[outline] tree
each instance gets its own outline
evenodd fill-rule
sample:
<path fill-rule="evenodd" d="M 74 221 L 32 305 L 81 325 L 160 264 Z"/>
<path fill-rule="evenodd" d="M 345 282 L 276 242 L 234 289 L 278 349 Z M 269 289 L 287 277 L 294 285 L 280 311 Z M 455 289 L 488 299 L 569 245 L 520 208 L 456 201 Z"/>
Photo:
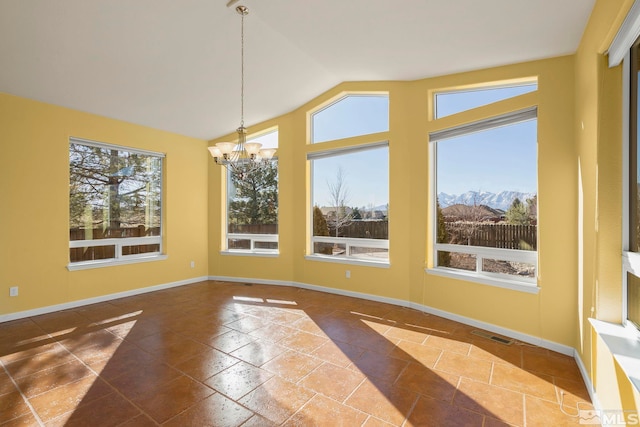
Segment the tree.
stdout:
<path fill-rule="evenodd" d="M 230 185 L 228 211 L 228 219 L 230 231 L 233 226 L 242 225 L 254 225 L 277 224 L 278 204 L 278 172 L 276 160 L 262 164 L 260 168 L 252 169 L 247 167 L 236 172 L 229 172 Z"/>
<path fill-rule="evenodd" d="M 529 225 L 529 212 L 526 205 L 521 202 L 519 198 L 515 198 L 505 215 L 507 223 L 514 225 Z"/>
<path fill-rule="evenodd" d="M 335 237 L 339 237 L 339 232 L 341 228 L 350 224 L 352 219 L 351 211 L 350 213 L 345 205 L 348 201 L 349 191 L 346 181 L 346 174 L 341 166 L 337 169 L 335 181 L 331 182 L 327 181 L 327 185 L 329 192 L 330 204 L 334 209 L 334 213 L 327 218 L 327 222 L 335 231 Z"/>
<path fill-rule="evenodd" d="M 313 236 L 329 236 L 329 229 L 325 218 L 320 208 L 316 204 L 313 209 Z"/>
<path fill-rule="evenodd" d="M 93 229 L 102 226 L 104 237 L 121 237 L 123 228 L 142 227 L 148 232 L 149 228 L 160 227 L 161 180 L 162 162 L 159 157 L 135 153 L 117 149 L 91 146 L 78 143 L 71 143 L 69 152 L 70 172 L 70 228 L 85 228 L 85 238 L 92 238 Z"/>
<path fill-rule="evenodd" d="M 448 231 L 447 231 L 443 213 L 438 201 L 436 202 L 437 218 L 437 243 L 450 243 L 449 240 Z M 437 264 L 439 266 L 449 266 L 451 256 L 449 252 L 438 251 Z"/>
<path fill-rule="evenodd" d="M 531 198 L 526 199 L 527 207 L 529 218 L 532 221 L 537 221 L 537 194 L 536 194 Z"/>
<path fill-rule="evenodd" d="M 356 220 L 360 220 L 362 219 L 362 215 L 359 209 L 360 208 L 355 207 L 353 208 L 352 209 L 352 219 Z"/>
<path fill-rule="evenodd" d="M 486 211 L 482 206 L 478 204 L 479 190 L 478 192 L 474 192 L 472 205 L 463 205 L 467 208 L 461 212 L 460 219 L 460 230 L 463 238 L 466 242 L 467 245 L 471 245 L 473 239 L 483 223 L 486 219 Z"/>

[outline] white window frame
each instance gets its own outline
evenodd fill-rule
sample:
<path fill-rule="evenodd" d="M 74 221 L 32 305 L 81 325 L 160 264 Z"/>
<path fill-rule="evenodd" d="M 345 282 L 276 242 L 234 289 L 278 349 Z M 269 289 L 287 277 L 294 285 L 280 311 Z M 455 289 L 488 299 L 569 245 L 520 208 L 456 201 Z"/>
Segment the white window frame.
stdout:
<path fill-rule="evenodd" d="M 311 175 L 309 194 L 310 194 L 309 225 L 310 235 L 308 251 L 305 258 L 311 260 L 331 262 L 347 264 L 373 266 L 388 268 L 390 264 L 389 239 L 345 238 L 341 237 L 321 236 L 313 236 L 313 229 L 314 186 L 313 177 L 313 160 L 317 160 L 329 157 L 334 157 L 349 154 L 361 152 L 374 149 L 385 148 L 389 149 L 389 141 L 378 141 L 378 142 L 359 144 L 360 145 L 327 150 L 321 150 L 307 153 L 307 159 L 310 163 L 310 177 Z M 348 255 L 350 247 L 362 247 L 386 249 L 388 254 L 387 258 L 383 260 L 378 260 L 374 258 L 353 256 Z M 314 253 L 314 243 L 333 243 L 341 245 L 345 245 L 345 251 L 347 255 L 339 257 Z"/>
<path fill-rule="evenodd" d="M 430 191 L 432 195 L 429 211 L 432 217 L 431 262 L 432 267 L 424 269 L 429 274 L 472 281 L 483 284 L 531 293 L 539 293 L 539 288 L 537 284 L 538 260 L 538 251 L 529 251 L 437 243 L 437 229 L 438 225 L 437 216 L 437 143 L 449 139 L 477 132 L 537 119 L 537 106 L 534 106 L 477 121 L 430 133 L 429 138 L 429 161 Z M 515 278 L 509 275 L 482 271 L 483 259 L 493 259 L 526 263 L 534 265 L 535 273 L 534 278 Z M 476 255 L 476 266 L 475 271 L 468 271 L 447 267 L 438 266 L 438 251 L 455 252 Z"/>
<path fill-rule="evenodd" d="M 263 257 L 279 257 L 279 227 L 277 234 L 228 233 L 229 225 L 229 200 L 228 195 L 229 187 L 230 171 L 225 170 L 224 189 L 225 210 L 224 221 L 224 239 L 220 253 L 224 255 L 250 256 Z M 255 134 L 248 138 L 246 142 L 254 142 L 267 135 L 278 133 L 279 139 L 279 129 L 276 127 Z M 229 249 L 229 240 L 250 240 L 250 249 Z M 256 243 L 268 243 L 274 242 L 278 244 L 278 249 L 268 249 L 256 248 Z M 277 155 L 274 155 L 271 161 L 278 162 L 277 166 L 279 170 L 279 160 Z M 278 206 L 279 204 L 280 189 L 279 174 L 278 169 Z M 278 148 L 269 146 L 263 148 Z M 279 213 L 278 215 L 278 223 L 279 221 Z"/>
<path fill-rule="evenodd" d="M 160 181 L 161 181 L 161 203 L 160 236 L 132 237 L 100 239 L 82 240 L 69 240 L 69 249 L 75 248 L 90 247 L 115 246 L 115 251 L 114 258 L 87 261 L 69 262 L 67 266 L 68 271 L 72 271 L 151 261 L 155 261 L 167 259 L 167 256 L 163 252 L 164 222 L 164 202 L 165 198 L 164 189 L 164 160 L 166 156 L 162 153 L 95 141 L 74 137 L 69 137 L 69 144 L 77 144 L 99 148 L 122 151 L 160 158 L 162 161 Z M 127 246 L 148 245 L 152 245 L 159 244 L 159 251 L 137 254 L 123 255 L 122 248 Z"/>

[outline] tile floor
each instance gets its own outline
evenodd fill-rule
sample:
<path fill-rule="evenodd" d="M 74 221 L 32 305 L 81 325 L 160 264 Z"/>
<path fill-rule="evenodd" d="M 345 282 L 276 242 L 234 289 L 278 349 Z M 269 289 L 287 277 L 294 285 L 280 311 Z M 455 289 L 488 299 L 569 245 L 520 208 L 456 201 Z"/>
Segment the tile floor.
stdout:
<path fill-rule="evenodd" d="M 289 287 L 236 284 L 210 281 L 0 324 L 0 425 L 5 426 L 155 426 L 359 426 L 546 426 L 579 425 L 578 409 L 590 409 L 589 397 L 573 358 L 521 343 L 503 345 L 472 334 L 472 327 L 398 306 Z"/>

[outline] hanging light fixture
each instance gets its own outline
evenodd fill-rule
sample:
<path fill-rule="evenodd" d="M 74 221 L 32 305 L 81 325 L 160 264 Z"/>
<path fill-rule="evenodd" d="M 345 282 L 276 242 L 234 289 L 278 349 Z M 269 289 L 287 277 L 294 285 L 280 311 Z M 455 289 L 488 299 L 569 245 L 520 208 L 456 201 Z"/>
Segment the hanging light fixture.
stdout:
<path fill-rule="evenodd" d="M 276 149 L 261 149 L 262 144 L 255 142 L 246 142 L 246 138 L 247 130 L 244 125 L 244 18 L 249 12 L 247 7 L 241 5 L 236 7 L 236 11 L 241 17 L 241 93 L 240 100 L 241 108 L 240 113 L 241 116 L 240 125 L 236 130 L 238 137 L 237 142 L 221 142 L 212 147 L 208 148 L 217 165 L 224 166 L 233 173 L 238 173 L 243 174 L 259 168 L 263 164 L 270 161 L 275 153 Z"/>

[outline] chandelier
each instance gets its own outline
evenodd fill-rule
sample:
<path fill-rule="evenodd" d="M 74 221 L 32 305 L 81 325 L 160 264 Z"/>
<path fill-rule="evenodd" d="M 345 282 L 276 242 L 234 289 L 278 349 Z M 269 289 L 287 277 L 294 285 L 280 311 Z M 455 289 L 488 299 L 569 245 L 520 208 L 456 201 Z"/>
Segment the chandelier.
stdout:
<path fill-rule="evenodd" d="M 224 166 L 233 173 L 242 175 L 259 168 L 264 164 L 270 162 L 277 149 L 262 149 L 262 144 L 255 142 L 246 142 L 247 130 L 244 125 L 244 18 L 249 12 L 247 7 L 241 5 L 236 7 L 236 11 L 241 17 L 241 70 L 240 115 L 240 125 L 236 130 L 238 137 L 237 142 L 220 142 L 208 148 L 217 165 Z"/>

